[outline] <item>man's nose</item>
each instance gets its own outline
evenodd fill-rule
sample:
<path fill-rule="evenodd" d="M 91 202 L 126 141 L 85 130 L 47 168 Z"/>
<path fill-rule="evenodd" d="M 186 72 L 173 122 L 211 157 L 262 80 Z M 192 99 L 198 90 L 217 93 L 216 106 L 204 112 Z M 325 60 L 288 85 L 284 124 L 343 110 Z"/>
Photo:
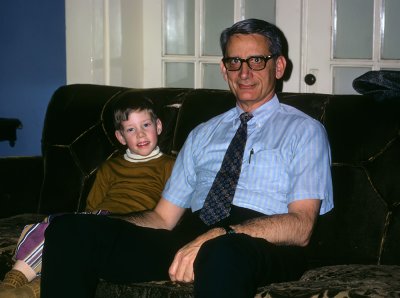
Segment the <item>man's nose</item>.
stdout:
<path fill-rule="evenodd" d="M 251 69 L 248 64 L 247 61 L 243 61 L 241 67 L 239 71 L 240 71 L 240 77 L 243 79 L 248 77 L 251 71 Z"/>

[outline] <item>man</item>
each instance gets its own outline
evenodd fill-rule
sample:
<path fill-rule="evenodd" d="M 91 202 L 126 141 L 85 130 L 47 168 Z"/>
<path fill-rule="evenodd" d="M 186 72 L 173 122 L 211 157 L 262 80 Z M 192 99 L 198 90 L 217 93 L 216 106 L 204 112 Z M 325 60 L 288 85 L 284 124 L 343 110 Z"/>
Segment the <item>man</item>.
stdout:
<path fill-rule="evenodd" d="M 285 74 L 286 60 L 282 53 L 282 33 L 273 25 L 260 20 L 250 19 L 236 23 L 221 33 L 222 62 L 221 70 L 238 102 L 235 108 L 200 125 L 191 132 L 178 157 L 161 199 L 154 210 L 130 215 L 119 219 L 93 216 L 67 216 L 56 218 L 46 231 L 42 283 L 42 297 L 93 297 L 99 278 L 115 282 L 139 282 L 169 278 L 173 281 L 194 282 L 195 297 L 253 297 L 258 287 L 269 283 L 297 279 L 305 269 L 303 249 L 309 242 L 317 216 L 333 208 L 330 168 L 330 150 L 325 131 L 320 123 L 294 108 L 280 104 L 275 94 L 275 83 Z M 221 190 L 220 176 L 226 176 Z M 233 172 L 240 172 L 237 178 Z M 190 207 L 192 212 L 184 213 Z"/>

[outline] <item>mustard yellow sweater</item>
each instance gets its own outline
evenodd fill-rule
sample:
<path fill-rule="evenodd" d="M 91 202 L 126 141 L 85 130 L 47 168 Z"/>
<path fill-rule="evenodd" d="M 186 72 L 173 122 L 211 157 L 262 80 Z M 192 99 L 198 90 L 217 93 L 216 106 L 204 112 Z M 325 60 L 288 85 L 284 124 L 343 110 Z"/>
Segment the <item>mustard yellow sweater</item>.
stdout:
<path fill-rule="evenodd" d="M 86 211 L 103 210 L 107 210 L 113 213 L 126 213 L 134 211 L 139 211 L 154 208 L 161 196 L 162 191 L 171 173 L 175 159 L 165 154 L 157 158 L 143 162 L 130 162 L 124 159 L 122 155 L 106 161 L 98 170 L 95 181 L 89 194 L 87 200 Z"/>

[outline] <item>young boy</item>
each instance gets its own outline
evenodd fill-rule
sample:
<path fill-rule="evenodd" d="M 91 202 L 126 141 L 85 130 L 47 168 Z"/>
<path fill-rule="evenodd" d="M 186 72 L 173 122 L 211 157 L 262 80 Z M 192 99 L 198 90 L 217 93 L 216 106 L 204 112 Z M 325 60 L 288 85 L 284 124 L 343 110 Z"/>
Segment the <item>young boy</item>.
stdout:
<path fill-rule="evenodd" d="M 175 158 L 162 154 L 157 146 L 158 136 L 162 130 L 162 124 L 155 114 L 153 104 L 149 99 L 135 95 L 135 99 L 128 94 L 120 97 L 115 104 L 114 111 L 114 118 L 115 136 L 120 143 L 127 147 L 126 153 L 108 160 L 99 168 L 93 185 L 87 199 L 86 213 L 101 215 L 113 213 L 119 214 L 150 209 L 154 207 L 160 198 L 165 184 L 171 173 Z M 40 297 L 40 278 L 44 232 L 49 223 L 58 214 L 47 217 L 43 222 L 25 227 L 18 242 L 15 256 L 16 262 L 11 270 L 6 275 L 0 286 L 0 298 L 21 297 Z"/>

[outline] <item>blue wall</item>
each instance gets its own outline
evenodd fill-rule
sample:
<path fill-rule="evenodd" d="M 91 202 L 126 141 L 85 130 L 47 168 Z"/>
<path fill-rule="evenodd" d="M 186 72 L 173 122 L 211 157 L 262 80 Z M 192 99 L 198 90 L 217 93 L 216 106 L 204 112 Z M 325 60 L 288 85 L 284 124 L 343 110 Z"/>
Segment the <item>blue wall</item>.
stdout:
<path fill-rule="evenodd" d="M 17 130 L 17 140 L 15 146 L 11 147 L 7 141 L 0 141 L 0 156 L 18 156 L 41 155 L 41 135 L 46 108 L 53 92 L 60 86 L 66 84 L 66 55 L 65 32 L 65 7 L 64 0 L 42 0 L 38 1 L 26 0 L 2 0 L 0 12 L 0 118 L 19 118 L 24 127 Z"/>

